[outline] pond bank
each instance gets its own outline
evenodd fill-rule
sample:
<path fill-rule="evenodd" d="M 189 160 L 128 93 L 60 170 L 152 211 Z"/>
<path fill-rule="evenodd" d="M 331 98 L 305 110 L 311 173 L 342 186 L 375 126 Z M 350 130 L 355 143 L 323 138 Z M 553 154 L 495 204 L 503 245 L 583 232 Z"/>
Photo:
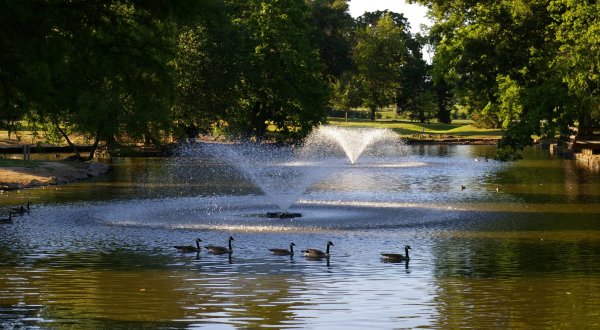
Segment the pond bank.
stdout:
<path fill-rule="evenodd" d="M 57 161 L 31 161 L 24 163 L 17 161 L 12 161 L 0 167 L 0 190 L 4 191 L 45 186 L 50 185 L 56 185 L 68 183 L 101 175 L 107 173 L 110 167 L 105 164 L 97 162 Z M 17 164 L 22 163 L 22 165 Z"/>

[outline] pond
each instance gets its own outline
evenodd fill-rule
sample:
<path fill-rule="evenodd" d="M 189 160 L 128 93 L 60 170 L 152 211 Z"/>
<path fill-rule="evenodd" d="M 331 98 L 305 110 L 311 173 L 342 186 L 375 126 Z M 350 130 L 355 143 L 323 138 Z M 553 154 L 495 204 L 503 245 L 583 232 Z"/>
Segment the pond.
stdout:
<path fill-rule="evenodd" d="M 267 218 L 264 214 L 278 208 L 248 177 L 217 158 L 200 158 L 185 162 L 161 158 L 114 158 L 110 175 L 75 184 L 1 193 L 2 209 L 32 201 L 32 210 L 9 225 L 0 225 L 0 327 L 85 328 L 288 328 L 362 329 L 367 328 L 599 328 L 600 320 L 600 177 L 566 160 L 548 158 L 547 151 L 528 148 L 523 161 L 502 164 L 485 158 L 494 151 L 490 146 L 411 145 L 406 156 L 383 164 L 364 161 L 351 166 L 339 166 L 312 184 L 288 210 L 303 213 L 301 218 Z M 232 254 L 178 253 L 172 246 L 193 244 L 198 237 L 204 244 L 226 245 L 229 235 L 234 237 Z M 328 240 L 333 242 L 330 258 L 306 259 L 299 250 L 311 247 L 324 249 Z M 411 245 L 410 262 L 390 263 L 380 259 L 380 252 L 404 253 L 404 245 Z M 297 251 L 292 257 L 271 255 L 268 248 L 287 248 L 294 241 Z"/>

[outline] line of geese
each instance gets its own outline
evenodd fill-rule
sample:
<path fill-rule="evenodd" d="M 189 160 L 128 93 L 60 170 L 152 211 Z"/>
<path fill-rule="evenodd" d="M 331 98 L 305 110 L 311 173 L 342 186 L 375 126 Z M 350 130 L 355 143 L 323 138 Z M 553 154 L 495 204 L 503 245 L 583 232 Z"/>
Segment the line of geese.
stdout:
<path fill-rule="evenodd" d="M 315 248 L 309 248 L 305 250 L 300 250 L 305 257 L 318 259 L 330 257 L 330 247 L 335 245 L 329 240 L 326 245 L 326 252 Z M 204 246 L 209 253 L 220 255 L 223 254 L 227 254 L 231 255 L 233 253 L 232 242 L 236 240 L 230 236 L 228 240 L 228 246 L 216 246 L 211 244 Z M 395 253 L 381 253 L 381 258 L 387 261 L 394 262 L 410 260 L 409 251 L 412 248 L 408 245 L 405 245 L 405 254 Z M 200 242 L 203 241 L 199 238 L 195 240 L 196 246 L 190 245 L 172 246 L 178 251 L 182 253 L 199 253 L 201 250 Z M 292 242 L 290 245 L 289 249 L 281 248 L 272 248 L 268 249 L 273 255 L 282 256 L 294 256 L 294 247 L 296 244 Z"/>
<path fill-rule="evenodd" d="M 0 224 L 11 224 L 13 219 L 13 216 L 18 216 L 23 215 L 27 213 L 29 213 L 31 204 L 33 204 L 29 201 L 28 200 L 27 204 L 18 206 L 19 207 L 14 207 L 9 210 L 8 218 L 0 218 Z"/>

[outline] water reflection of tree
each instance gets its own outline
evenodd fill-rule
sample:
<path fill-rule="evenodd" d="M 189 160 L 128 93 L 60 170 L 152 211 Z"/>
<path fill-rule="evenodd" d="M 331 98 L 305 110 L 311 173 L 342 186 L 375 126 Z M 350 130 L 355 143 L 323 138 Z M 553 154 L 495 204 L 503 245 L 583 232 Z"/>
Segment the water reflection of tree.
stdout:
<path fill-rule="evenodd" d="M 577 165 L 574 160 L 554 159 L 549 160 L 543 150 L 531 148 L 524 153 L 525 159 L 505 167 L 490 179 L 490 183 L 502 186 L 502 192 L 510 194 L 521 199 L 525 202 L 534 203 L 600 203 L 600 182 L 597 175 Z"/>
<path fill-rule="evenodd" d="M 179 261 L 167 256 L 152 253 L 120 250 L 106 252 L 86 251 L 61 253 L 56 251 L 43 258 L 33 259 L 25 265 L 3 265 L 2 271 L 19 281 L 0 281 L 0 292 L 4 293 L 0 300 L 0 307 L 8 310 L 21 311 L 28 306 L 38 306 L 31 311 L 38 319 L 58 327 L 68 324 L 78 324 L 85 327 L 162 326 L 172 326 L 175 321 L 183 324 L 226 323 L 242 328 L 256 328 L 263 325 L 278 326 L 302 325 L 293 309 L 305 305 L 302 296 L 306 289 L 302 274 L 278 273 L 270 269 L 260 273 L 253 273 L 261 267 L 254 265 L 251 272 L 237 269 L 238 265 L 228 263 L 224 257 L 207 260 L 184 256 Z M 289 268 L 289 263 L 283 262 L 282 267 Z"/>
<path fill-rule="evenodd" d="M 596 293 L 600 288 L 600 235 L 582 232 L 566 235 L 558 234 L 553 238 L 553 232 L 511 233 L 474 232 L 438 240 L 432 251 L 435 262 L 434 277 L 437 288 L 435 302 L 437 313 L 436 327 L 443 328 L 537 328 L 558 325 L 569 328 L 592 328 L 600 325 L 600 316 L 592 306 L 600 304 L 600 297 Z"/>

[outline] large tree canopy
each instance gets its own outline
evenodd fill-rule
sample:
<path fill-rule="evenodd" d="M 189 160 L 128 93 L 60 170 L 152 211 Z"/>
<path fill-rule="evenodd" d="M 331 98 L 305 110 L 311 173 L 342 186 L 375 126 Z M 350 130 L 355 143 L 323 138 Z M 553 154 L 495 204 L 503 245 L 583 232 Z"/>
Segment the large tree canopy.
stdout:
<path fill-rule="evenodd" d="M 241 94 L 235 109 L 227 116 L 233 132 L 237 132 L 243 136 L 262 139 L 265 135 L 268 124 L 273 124 L 285 135 L 302 135 L 308 132 L 310 128 L 326 120 L 325 113 L 328 91 L 323 74 L 323 68 L 316 50 L 312 46 L 310 39 L 312 28 L 310 24 L 310 12 L 304 1 L 294 0 L 276 1 L 245 0 L 236 2 L 231 12 L 234 25 L 242 35 L 243 43 L 237 46 L 242 50 L 241 63 L 241 76 L 238 87 Z"/>
<path fill-rule="evenodd" d="M 395 23 L 392 15 L 386 14 L 374 24 L 364 24 L 362 29 L 358 30 L 356 44 L 353 57 L 356 67 L 355 79 L 360 84 L 363 91 L 362 105 L 371 110 L 371 120 L 375 120 L 375 111 L 380 108 L 394 103 L 396 92 L 399 87 L 402 66 L 405 62 L 406 47 L 403 29 Z"/>
<path fill-rule="evenodd" d="M 0 59 L 1 100 L 3 119 L 16 119 L 25 117 L 65 137 L 70 144 L 69 135 L 75 133 L 93 137 L 96 145 L 100 139 L 111 142 L 118 136 L 140 137 L 144 135 L 151 139 L 169 125 L 169 110 L 172 98 L 173 77 L 170 62 L 173 57 L 176 41 L 173 37 L 178 23 L 186 21 L 201 11 L 200 3 L 193 1 L 106 1 L 100 2 L 90 1 L 78 2 L 55 0 L 51 1 L 3 1 L 1 10 L 3 54 Z"/>
<path fill-rule="evenodd" d="M 558 133 L 565 134 L 568 126 L 576 122 L 587 127 L 598 121 L 598 75 L 597 32 L 600 25 L 599 6 L 596 2 L 561 0 L 467 1 L 450 2 L 435 0 L 411 1 L 427 5 L 436 24 L 431 28 L 430 40 L 435 45 L 434 70 L 434 80 L 447 82 L 455 95 L 454 101 L 468 110 L 479 125 L 507 129 L 501 145 L 515 149 L 520 148 L 530 143 L 532 134 L 553 137 Z"/>

